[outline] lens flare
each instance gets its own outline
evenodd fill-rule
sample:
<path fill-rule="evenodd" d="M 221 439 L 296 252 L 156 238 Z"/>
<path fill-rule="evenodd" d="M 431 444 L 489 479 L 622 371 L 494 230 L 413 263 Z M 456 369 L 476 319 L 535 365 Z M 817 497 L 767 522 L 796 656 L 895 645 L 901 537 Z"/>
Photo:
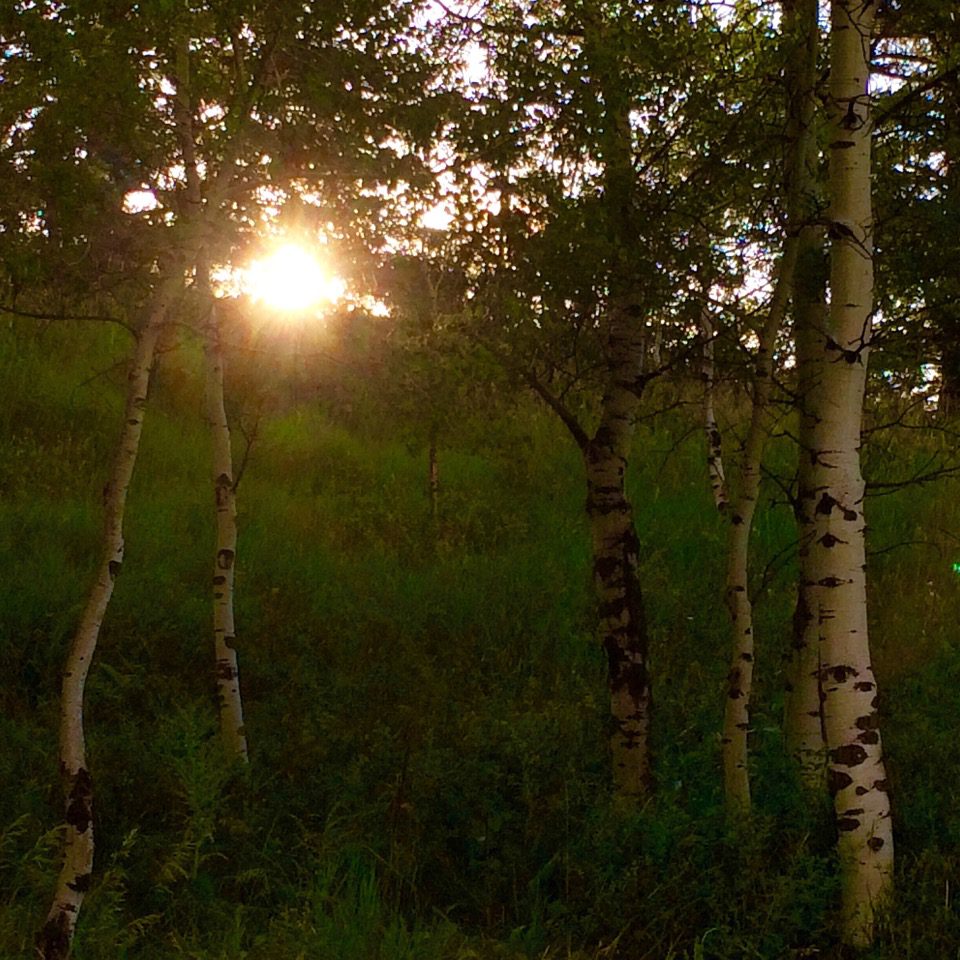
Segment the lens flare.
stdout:
<path fill-rule="evenodd" d="M 345 284 L 341 278 L 331 275 L 318 258 L 304 247 L 291 243 L 279 247 L 261 259 L 255 260 L 247 267 L 243 284 L 244 291 L 254 300 L 280 312 L 297 313 L 338 301 L 345 293 Z"/>

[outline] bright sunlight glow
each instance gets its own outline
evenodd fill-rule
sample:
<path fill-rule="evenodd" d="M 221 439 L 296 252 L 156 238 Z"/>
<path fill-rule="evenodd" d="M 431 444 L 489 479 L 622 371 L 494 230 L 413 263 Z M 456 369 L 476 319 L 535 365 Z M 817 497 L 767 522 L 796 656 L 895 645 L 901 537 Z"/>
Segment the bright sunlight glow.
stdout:
<path fill-rule="evenodd" d="M 314 255 L 302 246 L 290 243 L 278 248 L 261 259 L 255 260 L 246 268 L 242 287 L 253 299 L 281 312 L 302 312 L 326 303 L 335 303 L 345 294 L 345 285 L 342 279 L 331 275 Z"/>

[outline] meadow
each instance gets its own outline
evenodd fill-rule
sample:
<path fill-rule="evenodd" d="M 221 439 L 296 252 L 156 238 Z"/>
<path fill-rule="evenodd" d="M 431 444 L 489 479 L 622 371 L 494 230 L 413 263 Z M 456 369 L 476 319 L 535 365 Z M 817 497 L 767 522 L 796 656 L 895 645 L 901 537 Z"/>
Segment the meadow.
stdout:
<path fill-rule="evenodd" d="M 423 960 L 561 960 L 720 960 L 836 957 L 834 820 L 828 798 L 805 795 L 783 751 L 780 717 L 794 593 L 793 517 L 775 483 L 767 483 L 754 534 L 759 686 L 752 736 L 756 808 L 747 831 L 731 831 L 724 821 L 718 743 L 729 640 L 723 598 L 725 524 L 712 507 L 693 384 L 662 383 L 692 401 L 640 425 L 629 481 L 640 535 L 654 674 L 657 795 L 638 811 L 626 813 L 611 800 L 605 751 L 606 667 L 593 639 L 589 548 L 580 457 L 549 413 L 521 394 L 491 416 L 478 408 L 440 448 L 440 515 L 433 517 L 426 482 L 426 446 L 368 397 L 345 410 L 309 395 L 275 404 L 261 424 L 239 491 L 238 646 L 251 756 L 249 771 L 223 766 L 213 704 L 208 582 L 213 533 L 207 438 L 190 347 L 161 363 L 128 510 L 126 557 L 87 689 L 89 748 L 97 790 L 97 874 L 77 931 L 76 958 Z M 16 321 L 0 331 L 0 802 L 0 957 L 27 957 L 49 901 L 57 860 L 61 801 L 56 769 L 59 672 L 96 560 L 100 498 L 122 406 L 124 331 Z M 960 525 L 956 482 L 946 480 L 875 497 L 868 506 L 871 624 L 896 822 L 897 891 L 870 959 L 933 960 L 959 956 L 960 922 L 953 886 L 960 864 L 960 766 L 956 754 L 960 652 L 958 648 Z M 945 439 L 912 430 L 871 444 L 866 455 L 871 480 L 906 477 Z M 793 453 L 783 437 L 771 449 L 771 469 L 789 475 Z"/>

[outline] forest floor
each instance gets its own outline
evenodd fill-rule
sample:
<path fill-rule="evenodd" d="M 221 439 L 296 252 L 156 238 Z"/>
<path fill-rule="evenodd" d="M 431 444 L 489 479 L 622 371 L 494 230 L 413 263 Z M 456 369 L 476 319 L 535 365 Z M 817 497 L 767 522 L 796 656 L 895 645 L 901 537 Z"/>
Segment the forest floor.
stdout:
<path fill-rule="evenodd" d="M 435 522 L 426 489 L 426 439 L 386 416 L 346 415 L 303 402 L 266 419 L 239 489 L 238 647 L 252 763 L 242 772 L 224 765 L 216 732 L 208 587 L 213 534 L 207 439 L 189 363 L 161 370 L 129 504 L 126 559 L 90 678 L 86 721 L 96 789 L 97 872 L 77 930 L 77 960 L 189 957 L 205 960 L 560 958 L 687 960 L 837 956 L 835 840 L 828 800 L 804 795 L 783 752 L 780 715 L 793 600 L 793 514 L 771 482 L 754 535 L 759 685 L 751 740 L 756 811 L 746 829 L 732 830 L 723 817 L 718 743 L 728 635 L 723 593 L 725 527 L 712 508 L 695 406 L 642 424 L 631 476 L 653 648 L 657 790 L 653 800 L 630 814 L 612 804 L 606 772 L 604 662 L 591 637 L 592 607 L 583 484 L 577 452 L 547 415 L 523 399 L 503 418 L 474 418 L 440 449 L 441 501 Z M 58 856 L 56 754 L 59 673 L 95 563 L 100 493 L 118 424 L 122 370 L 95 377 L 128 347 L 121 334 L 13 327 L 0 336 L 0 783 L 0 957 L 27 957 L 50 896 Z M 953 889 L 960 874 L 960 772 L 956 744 L 960 697 L 960 582 L 951 567 L 960 552 L 957 485 L 946 482 L 878 497 L 868 505 L 871 621 L 896 822 L 898 889 L 870 958 L 940 960 L 958 955 L 960 920 Z M 873 441 L 867 455 L 871 477 L 897 480 L 925 461 L 933 438 Z M 787 477 L 793 469 L 787 441 L 777 441 L 770 462 Z"/>

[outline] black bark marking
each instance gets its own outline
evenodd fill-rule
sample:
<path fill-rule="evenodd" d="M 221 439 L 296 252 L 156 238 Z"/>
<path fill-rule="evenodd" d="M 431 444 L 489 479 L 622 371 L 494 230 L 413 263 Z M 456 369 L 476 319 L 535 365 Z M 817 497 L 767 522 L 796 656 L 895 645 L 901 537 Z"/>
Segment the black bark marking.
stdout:
<path fill-rule="evenodd" d="M 91 886 L 92 877 L 90 872 L 77 875 L 72 883 L 66 884 L 70 889 L 78 893 L 84 893 L 88 892 Z"/>
<path fill-rule="evenodd" d="M 827 533 L 821 538 L 820 542 L 823 546 L 829 549 L 839 543 L 847 543 L 831 533 Z"/>
<path fill-rule="evenodd" d="M 120 571 L 122 565 L 120 561 L 114 560 L 108 561 L 108 574 L 111 580 L 115 580 Z"/>
<path fill-rule="evenodd" d="M 834 795 L 847 787 L 853 782 L 853 778 L 848 774 L 842 771 L 831 768 L 827 772 L 827 784 L 830 794 Z"/>
<path fill-rule="evenodd" d="M 606 556 L 604 557 L 598 557 L 594 562 L 594 571 L 595 577 L 602 581 L 609 581 L 619 569 L 621 562 L 620 558 L 613 556 Z"/>
<path fill-rule="evenodd" d="M 859 765 L 864 762 L 867 757 L 867 752 L 860 744 L 846 744 L 831 751 L 830 756 L 832 761 L 836 764 L 850 768 Z"/>
<path fill-rule="evenodd" d="M 226 579 L 227 579 L 225 575 L 216 575 L 213 579 L 213 586 L 221 586 L 226 584 Z"/>
<path fill-rule="evenodd" d="M 232 480 L 227 474 L 223 473 L 215 479 L 215 491 L 216 507 L 221 508 L 226 506 L 228 502 L 230 493 L 233 485 Z"/>
<path fill-rule="evenodd" d="M 838 832 L 850 832 L 860 828 L 860 822 L 858 819 L 845 817 L 837 818 L 836 825 Z"/>
<path fill-rule="evenodd" d="M 217 661 L 216 676 L 218 681 L 231 681 L 237 678 L 237 672 L 228 661 Z"/>
<path fill-rule="evenodd" d="M 865 731 L 878 729 L 879 725 L 879 714 L 875 711 L 870 714 L 857 718 L 854 725 L 859 729 Z"/>
<path fill-rule="evenodd" d="M 68 916 L 66 912 L 60 912 L 46 922 L 40 932 L 37 942 L 37 953 L 41 960 L 65 960 L 69 955 L 71 940 Z"/>
<path fill-rule="evenodd" d="M 836 577 L 830 576 L 817 581 L 818 585 L 827 588 L 836 588 L 848 582 L 847 580 L 841 579 Z"/>
<path fill-rule="evenodd" d="M 881 779 L 874 782 L 873 787 L 876 791 L 883 793 L 889 793 L 889 781 L 885 779 Z"/>
<path fill-rule="evenodd" d="M 233 566 L 235 554 L 233 550 L 227 549 L 223 549 L 217 552 L 217 568 L 223 570 L 230 570 Z"/>
<path fill-rule="evenodd" d="M 854 689 L 861 692 L 868 692 L 874 688 L 875 684 L 869 681 L 857 681 L 853 686 Z"/>
<path fill-rule="evenodd" d="M 599 616 L 601 620 L 619 620 L 628 609 L 628 602 L 626 596 L 620 596 L 601 604 L 599 608 Z"/>
<path fill-rule="evenodd" d="M 867 842 L 869 849 L 875 852 L 879 851 L 884 845 L 885 841 L 883 838 L 874 836 L 870 838 Z"/>
<path fill-rule="evenodd" d="M 839 665 L 832 668 L 828 668 L 826 672 L 828 678 L 831 678 L 838 683 L 843 683 L 848 677 L 857 675 L 857 671 L 852 667 L 848 665 Z"/>
<path fill-rule="evenodd" d="M 831 495 L 825 492 L 817 504 L 814 513 L 829 516 L 837 502 Z"/>
<path fill-rule="evenodd" d="M 868 745 L 874 745 L 880 742 L 880 737 L 879 732 L 872 730 L 862 731 L 857 738 L 860 743 Z"/>
<path fill-rule="evenodd" d="M 66 814 L 65 819 L 67 824 L 74 827 L 81 834 L 89 830 L 92 820 L 93 783 L 89 771 L 85 768 L 81 767 L 73 777 L 66 805 Z"/>
<path fill-rule="evenodd" d="M 616 497 L 622 498 L 622 486 L 618 485 L 595 485 L 592 481 L 588 481 L 588 488 L 589 494 L 593 496 Z"/>

